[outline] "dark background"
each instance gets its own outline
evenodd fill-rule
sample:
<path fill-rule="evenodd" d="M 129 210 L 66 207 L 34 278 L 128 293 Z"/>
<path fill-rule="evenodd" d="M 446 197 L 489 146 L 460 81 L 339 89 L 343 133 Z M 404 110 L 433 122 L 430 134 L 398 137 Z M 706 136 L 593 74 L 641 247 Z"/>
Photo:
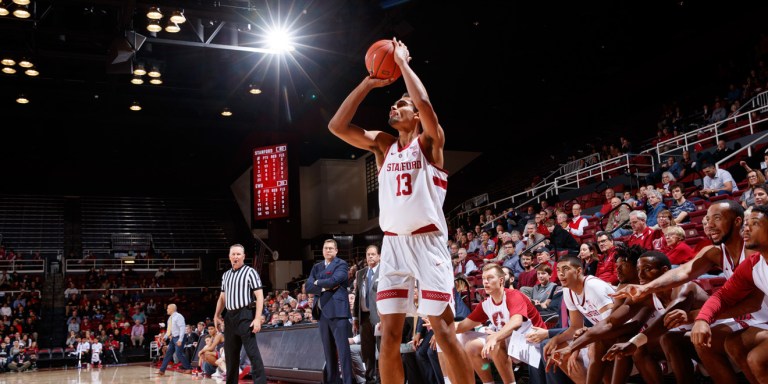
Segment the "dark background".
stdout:
<path fill-rule="evenodd" d="M 341 101 L 366 74 L 362 56 L 375 40 L 396 36 L 409 45 L 413 67 L 425 84 L 447 135 L 446 149 L 484 153 L 455 177 L 448 200 L 459 201 L 502 179 L 527 184 L 532 176 L 532 164 L 555 164 L 591 143 L 617 142 L 625 134 L 636 142 L 655 136 L 662 105 L 678 102 L 687 113 L 725 94 L 728 81 L 744 82 L 748 69 L 756 65 L 757 47 L 765 30 L 765 4 L 752 2 L 608 1 L 551 3 L 547 2 L 478 1 L 469 2 L 338 0 L 310 1 L 185 1 L 35 1 L 31 21 L 0 16 L 0 54 L 30 57 L 42 74 L 34 79 L 21 74 L 0 76 L 0 111 L 3 115 L 0 142 L 0 193 L 22 193 L 229 196 L 229 184 L 250 166 L 252 147 L 288 142 L 294 167 L 310 165 L 319 158 L 352 158 L 363 154 L 328 133 L 326 124 Z M 124 47 L 127 30 L 153 38 L 146 30 L 146 10 L 156 3 L 167 14 L 182 7 L 188 19 L 177 36 L 161 31 L 156 38 L 195 42 L 190 25 L 195 21 L 206 38 L 221 26 L 212 43 L 254 47 L 266 25 L 277 20 L 292 25 L 298 36 L 298 50 L 278 61 L 274 55 L 146 41 L 129 61 L 160 64 L 164 85 L 131 85 L 127 66 L 112 63 L 116 47 Z M 387 88 L 373 91 L 353 121 L 368 129 L 386 129 L 387 107 L 405 90 L 402 80 Z M 265 88 L 261 96 L 247 94 L 247 85 L 258 81 Z M 23 91 L 33 102 L 19 106 L 14 100 Z M 127 108 L 136 99 L 145 109 L 134 113 Z M 226 119 L 218 113 L 227 106 L 235 115 Z"/>

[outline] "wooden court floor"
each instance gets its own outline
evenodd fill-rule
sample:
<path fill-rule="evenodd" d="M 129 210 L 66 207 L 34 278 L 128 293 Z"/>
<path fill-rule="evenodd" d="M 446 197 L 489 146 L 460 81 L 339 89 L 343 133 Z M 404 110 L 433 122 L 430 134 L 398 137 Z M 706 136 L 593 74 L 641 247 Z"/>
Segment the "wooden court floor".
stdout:
<path fill-rule="evenodd" d="M 226 381 L 178 373 L 167 369 L 165 376 L 156 375 L 157 369 L 148 362 L 141 362 L 127 365 L 85 369 L 69 368 L 48 368 L 19 373 L 13 372 L 0 373 L 0 383 L 5 384 L 96 384 L 119 383 L 123 384 L 141 383 L 164 384 L 168 383 L 179 384 L 221 384 Z M 291 384 L 286 382 L 269 381 L 270 384 Z M 252 384 L 252 380 L 241 380 L 240 383 Z"/>

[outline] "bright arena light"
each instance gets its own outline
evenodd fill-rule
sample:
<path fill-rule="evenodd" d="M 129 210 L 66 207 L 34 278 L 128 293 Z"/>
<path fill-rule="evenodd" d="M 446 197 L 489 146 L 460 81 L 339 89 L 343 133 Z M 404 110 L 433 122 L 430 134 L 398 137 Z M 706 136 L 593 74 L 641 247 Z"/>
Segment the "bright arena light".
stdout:
<path fill-rule="evenodd" d="M 266 37 L 266 42 L 267 48 L 276 51 L 277 53 L 281 53 L 295 51 L 295 47 L 292 43 L 291 37 L 289 33 L 282 29 L 276 28 L 269 31 Z"/>

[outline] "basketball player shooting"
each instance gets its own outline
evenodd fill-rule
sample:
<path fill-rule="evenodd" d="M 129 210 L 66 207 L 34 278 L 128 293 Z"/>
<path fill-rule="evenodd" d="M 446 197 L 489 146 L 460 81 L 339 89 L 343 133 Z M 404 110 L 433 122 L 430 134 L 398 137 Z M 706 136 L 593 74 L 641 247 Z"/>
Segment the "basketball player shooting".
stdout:
<path fill-rule="evenodd" d="M 444 368 L 452 383 L 469 384 L 475 382 L 469 361 L 455 335 L 452 288 L 453 280 L 451 258 L 447 248 L 447 226 L 442 208 L 447 190 L 447 173 L 442 169 L 444 162 L 444 133 L 423 84 L 409 64 L 410 58 L 408 48 L 403 42 L 393 38 L 394 60 L 400 70 L 408 92 L 389 108 L 388 124 L 397 131 L 397 136 L 381 131 L 367 130 L 350 123 L 360 104 L 373 89 L 391 85 L 397 78 L 380 79 L 368 76 L 347 96 L 329 123 L 329 128 L 332 133 L 353 146 L 370 151 L 375 155 L 378 171 L 380 215 L 379 222 L 384 235 L 378 284 L 377 307 L 380 314 L 382 338 L 379 361 L 382 384 L 404 383 L 404 375 L 399 346 L 406 313 L 416 313 L 429 318 L 437 341 L 447 361 Z M 417 312 L 412 294 L 418 281 L 419 304 Z"/>

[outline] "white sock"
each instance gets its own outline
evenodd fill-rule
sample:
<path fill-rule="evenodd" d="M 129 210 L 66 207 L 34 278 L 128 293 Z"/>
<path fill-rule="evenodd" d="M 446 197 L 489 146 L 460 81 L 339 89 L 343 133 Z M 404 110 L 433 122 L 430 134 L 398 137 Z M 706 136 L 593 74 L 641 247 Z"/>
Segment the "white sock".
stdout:
<path fill-rule="evenodd" d="M 448 376 L 444 376 L 444 383 L 447 384 L 451 384 L 451 382 Z"/>

